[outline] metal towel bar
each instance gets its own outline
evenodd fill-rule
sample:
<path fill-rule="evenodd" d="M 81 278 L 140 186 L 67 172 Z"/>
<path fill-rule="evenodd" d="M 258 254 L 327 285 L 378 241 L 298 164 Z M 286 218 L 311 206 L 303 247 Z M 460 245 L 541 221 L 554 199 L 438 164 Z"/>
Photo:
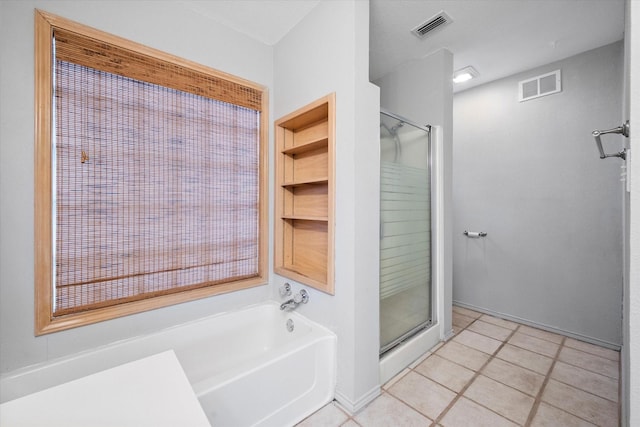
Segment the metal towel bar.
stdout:
<path fill-rule="evenodd" d="M 487 236 L 487 232 L 481 231 L 482 232 L 478 232 L 468 231 L 466 230 L 462 233 L 466 236 L 472 238 L 476 238 L 483 237 Z"/>
<path fill-rule="evenodd" d="M 619 157 L 626 160 L 626 147 L 621 151 L 617 153 L 611 154 L 605 154 L 603 149 L 602 142 L 600 136 L 607 134 L 621 134 L 626 137 L 629 137 L 630 127 L 628 119 L 624 124 L 615 128 L 606 130 L 594 130 L 592 133 L 595 139 L 597 147 L 600 153 L 600 159 L 604 159 L 608 157 Z"/>

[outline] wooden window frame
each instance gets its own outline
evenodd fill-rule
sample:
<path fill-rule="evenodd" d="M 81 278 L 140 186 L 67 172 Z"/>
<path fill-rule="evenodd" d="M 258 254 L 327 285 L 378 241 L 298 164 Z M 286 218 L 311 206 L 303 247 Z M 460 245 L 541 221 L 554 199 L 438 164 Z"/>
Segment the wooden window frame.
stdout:
<path fill-rule="evenodd" d="M 40 335 L 94 323 L 229 292 L 267 284 L 268 209 L 268 90 L 263 86 L 131 41 L 40 10 L 35 10 L 35 172 L 34 213 L 35 335 Z M 78 34 L 127 50 L 204 74 L 222 82 L 240 85 L 261 93 L 260 106 L 259 191 L 258 275 L 251 278 L 188 290 L 57 317 L 53 316 L 53 263 L 55 247 L 52 214 L 53 193 L 51 148 L 53 119 L 52 100 L 53 33 L 55 29 Z"/>

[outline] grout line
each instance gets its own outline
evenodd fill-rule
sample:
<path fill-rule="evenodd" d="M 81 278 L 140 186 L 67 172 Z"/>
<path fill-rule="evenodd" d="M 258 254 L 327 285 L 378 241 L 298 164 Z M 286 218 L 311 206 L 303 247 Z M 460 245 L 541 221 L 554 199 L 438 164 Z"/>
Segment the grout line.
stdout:
<path fill-rule="evenodd" d="M 430 417 L 424 413 L 418 408 L 414 406 L 400 397 L 395 395 L 395 394 L 388 392 L 387 393 L 390 398 L 394 399 L 402 403 L 423 417 L 432 422 L 431 426 L 434 423 Z"/>
<path fill-rule="evenodd" d="M 563 360 L 561 362 L 587 371 L 591 373 L 597 374 L 614 380 L 620 381 L 620 369 L 621 363 L 613 360 L 604 358 L 600 356 L 585 352 L 581 350 L 570 347 L 565 347 L 571 350 L 586 354 L 587 355 L 600 358 L 600 359 L 605 360 L 610 362 L 614 362 L 618 364 L 618 368 L 619 376 L 618 378 L 609 376 L 610 375 L 605 374 L 600 371 L 595 371 L 583 365 L 575 364 L 578 362 Z"/>
<path fill-rule="evenodd" d="M 557 362 L 561 351 L 564 346 L 564 343 L 566 339 L 564 336 L 561 342 L 557 349 L 551 365 L 548 370 L 542 385 L 535 398 L 534 404 L 530 410 L 529 415 L 524 425 L 526 427 L 530 426 L 532 421 L 538 410 L 542 399 L 542 395 L 547 385 L 551 378 L 551 374 Z"/>
<path fill-rule="evenodd" d="M 524 425 L 524 427 L 529 427 L 538 411 L 539 407 L 542 402 L 542 395 L 548 383 L 551 379 L 558 382 L 604 400 L 614 403 L 617 403 L 620 411 L 620 404 L 595 394 L 583 389 L 570 384 L 567 384 L 561 381 L 551 377 L 553 371 L 557 362 L 566 363 L 570 365 L 590 372 L 596 373 L 579 366 L 574 365 L 558 359 L 561 351 L 565 346 L 565 342 L 568 337 L 563 337 L 558 349 L 553 359 L 552 365 L 550 367 L 543 383 L 537 395 L 533 406 L 529 414 L 527 421 Z M 586 422 L 593 423 L 593 421 L 587 420 L 583 416 L 570 412 L 563 408 L 558 407 L 548 402 L 544 402 L 544 403 L 557 409 L 565 413 L 569 414 Z M 605 375 L 602 375 L 608 378 L 612 378 Z"/>
<path fill-rule="evenodd" d="M 446 408 L 438 415 L 434 421 L 434 424 L 438 424 L 455 404 L 457 403 L 466 391 L 481 373 L 488 364 L 494 359 L 496 354 L 505 346 L 507 342 L 516 332 L 520 326 L 519 324 L 501 344 L 490 356 L 487 360 L 474 374 L 474 375 L 460 391 L 456 395 Z M 499 416 L 505 419 L 509 419 L 502 415 L 498 414 L 490 408 L 486 408 L 495 413 Z M 462 329 L 465 330 L 472 324 L 476 322 L 479 318 L 473 321 L 466 328 Z M 484 407 L 484 405 L 480 405 Z"/>
<path fill-rule="evenodd" d="M 447 406 L 430 424 L 431 427 L 437 426 L 454 405 L 461 399 L 466 391 L 491 361 L 497 358 L 497 354 L 509 343 L 508 341 L 518 332 L 522 324 L 515 322 L 511 322 L 517 325 L 502 342 L 500 346 L 491 354 L 487 360 L 474 374 L 467 382 L 465 386 L 458 392 L 442 384 L 415 370 L 420 364 L 429 357 L 437 352 L 444 345 L 440 345 L 436 351 L 432 352 L 430 350 L 425 354 L 430 353 L 427 357 L 421 356 L 420 363 L 414 363 L 413 367 L 404 368 L 407 372 L 400 378 L 395 383 L 403 379 L 409 372 L 413 372 L 432 381 L 448 390 L 456 394 L 452 400 Z M 552 359 L 552 363 L 545 375 L 540 373 L 519 365 L 513 365 L 539 375 L 544 375 L 543 383 L 540 388 L 535 397 L 524 393 L 524 394 L 535 398 L 534 403 L 529 411 L 524 427 L 529 427 L 538 411 L 539 407 L 542 402 L 542 395 L 548 383 L 551 379 L 551 375 L 559 358 L 560 352 L 565 346 L 566 336 L 558 335 L 562 337 L 561 343 L 557 343 L 532 335 L 521 332 L 526 335 L 558 345 L 554 358 L 552 358 L 547 355 L 528 349 L 517 346 L 516 347 Z M 391 397 L 405 404 L 423 416 L 430 420 L 431 419 L 418 409 L 383 388 L 383 393 L 387 393 Z M 479 405 L 506 420 L 513 421 L 503 415 L 498 413 L 492 409 L 472 400 L 474 403 Z M 591 421 L 586 420 L 580 416 L 569 412 L 552 404 L 544 403 L 566 413 L 588 422 Z M 461 328 L 456 335 L 467 329 L 473 324 L 478 321 L 483 321 L 480 315 L 466 326 Z M 604 359 L 611 360 L 601 356 L 568 346 L 565 347 Z M 564 362 L 581 369 L 604 376 L 605 377 L 615 379 L 601 373 L 591 371 L 583 367 Z M 444 359 L 459 366 L 469 369 L 469 367 L 464 366 L 445 357 Z M 607 399 L 584 390 L 577 388 L 577 389 L 606 400 Z M 360 425 L 352 416 L 350 416 L 343 424 L 351 420 Z M 480 332 L 476 332 L 480 335 L 500 341 L 493 337 L 484 334 Z M 617 402 L 618 406 L 619 418 L 621 407 L 620 402 Z M 490 324 L 494 326 L 500 327 L 504 329 L 509 329 L 499 325 Z M 506 384 L 502 384 L 515 390 L 519 390 Z M 620 390 L 621 382 L 618 377 L 618 385 Z M 621 364 L 618 360 L 619 371 L 621 368 Z M 458 314 L 471 318 L 472 317 L 459 313 Z M 507 363 L 514 364 L 508 361 L 503 361 Z M 457 344 L 465 346 L 461 342 Z M 567 386 L 574 387 L 568 383 Z"/>

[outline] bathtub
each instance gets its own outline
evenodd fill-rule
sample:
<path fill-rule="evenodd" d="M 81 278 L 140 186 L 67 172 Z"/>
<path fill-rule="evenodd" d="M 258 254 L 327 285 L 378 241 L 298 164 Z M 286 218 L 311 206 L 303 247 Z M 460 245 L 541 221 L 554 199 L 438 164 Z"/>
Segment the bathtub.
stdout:
<path fill-rule="evenodd" d="M 242 309 L 201 319 L 144 336 L 124 341 L 11 373 L 0 380 L 3 402 L 115 366 L 171 349 L 175 352 L 182 367 L 212 426 L 217 427 L 271 426 L 278 427 L 294 425 L 333 399 L 336 381 L 336 352 L 337 338 L 332 332 L 294 312 L 282 312 L 276 302 L 267 302 Z"/>
<path fill-rule="evenodd" d="M 212 426 L 273 426 L 277 427 L 295 424 L 333 399 L 335 389 L 336 367 L 336 335 L 296 313 L 281 312 L 277 304 L 261 304 L 248 309 L 212 318 L 197 326 L 206 328 L 200 333 L 208 339 L 175 348 L 176 353 Z"/>

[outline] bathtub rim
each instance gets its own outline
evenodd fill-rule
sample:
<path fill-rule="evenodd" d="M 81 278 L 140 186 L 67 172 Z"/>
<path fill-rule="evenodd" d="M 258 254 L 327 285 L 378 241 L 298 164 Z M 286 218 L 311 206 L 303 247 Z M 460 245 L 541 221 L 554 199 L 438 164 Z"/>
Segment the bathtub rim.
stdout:
<path fill-rule="evenodd" d="M 110 343 L 80 351 L 16 369 L 0 375 L 0 404 L 89 375 L 109 369 L 165 350 L 164 348 L 156 351 L 142 348 L 135 349 L 136 342 L 159 337 L 163 334 L 169 334 L 183 328 L 192 327 L 223 316 L 238 315 L 245 312 L 262 308 L 268 308 L 272 310 L 279 310 L 280 303 L 274 300 L 267 300 L 216 313 L 160 329 L 148 334 L 142 334 L 114 341 Z M 338 338 L 333 331 L 297 312 L 286 312 L 296 321 L 307 323 L 313 330 L 321 331 L 327 335 Z M 77 365 L 81 368 L 77 372 L 73 365 Z M 60 375 L 55 372 L 60 369 L 64 372 Z M 171 345 L 166 348 L 175 349 Z"/>

